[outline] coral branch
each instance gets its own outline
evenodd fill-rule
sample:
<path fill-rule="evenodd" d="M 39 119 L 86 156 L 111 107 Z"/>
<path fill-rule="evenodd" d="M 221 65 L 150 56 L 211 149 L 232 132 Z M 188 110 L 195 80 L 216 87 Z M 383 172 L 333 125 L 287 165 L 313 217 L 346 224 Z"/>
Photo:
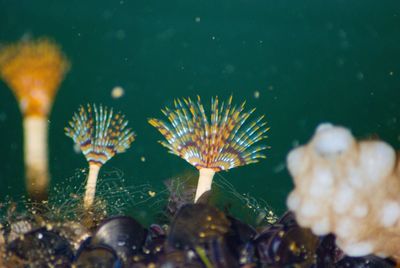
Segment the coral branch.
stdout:
<path fill-rule="evenodd" d="M 294 149 L 288 156 L 287 162 L 289 170 L 294 179 L 295 189 L 289 196 L 287 202 L 289 209 L 295 212 L 298 222 L 304 227 L 310 227 L 315 234 L 322 235 L 333 233 L 337 236 L 337 243 L 348 255 L 355 256 L 374 254 L 399 258 L 400 248 L 400 180 L 399 159 L 396 159 L 396 154 L 392 147 L 383 141 L 356 141 L 348 129 L 327 124 L 319 126 L 311 141 L 307 145 Z"/>

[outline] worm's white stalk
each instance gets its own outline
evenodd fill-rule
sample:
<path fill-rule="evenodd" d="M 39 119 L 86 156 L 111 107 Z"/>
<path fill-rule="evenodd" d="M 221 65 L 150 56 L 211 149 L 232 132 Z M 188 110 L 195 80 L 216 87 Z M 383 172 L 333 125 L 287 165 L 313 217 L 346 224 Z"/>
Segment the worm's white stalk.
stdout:
<path fill-rule="evenodd" d="M 89 164 L 89 171 L 84 198 L 84 206 L 85 210 L 89 210 L 92 206 L 94 202 L 95 195 L 96 189 L 96 185 L 99 172 L 101 166 L 100 166 L 96 164 Z"/>
<path fill-rule="evenodd" d="M 39 201 L 47 199 L 48 188 L 49 184 L 48 155 L 47 141 L 48 131 L 48 124 L 47 117 L 43 116 L 26 116 L 23 121 L 24 135 L 24 156 L 26 179 L 26 187 L 29 194 L 34 200 Z"/>
<path fill-rule="evenodd" d="M 215 172 L 213 169 L 207 168 L 201 168 L 199 171 L 199 176 L 198 183 L 196 191 L 195 200 L 194 199 L 195 203 L 196 203 L 203 193 L 207 192 L 207 191 L 211 190 L 212 183 Z"/>

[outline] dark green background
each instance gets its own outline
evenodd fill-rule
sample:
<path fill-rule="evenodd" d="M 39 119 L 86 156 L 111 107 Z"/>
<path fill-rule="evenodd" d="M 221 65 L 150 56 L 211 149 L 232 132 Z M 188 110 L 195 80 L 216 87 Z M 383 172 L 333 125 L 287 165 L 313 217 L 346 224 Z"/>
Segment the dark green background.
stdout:
<path fill-rule="evenodd" d="M 358 138 L 376 135 L 398 148 L 400 136 L 399 125 L 400 105 L 400 4 L 399 0 L 387 1 L 336 1 L 252 0 L 196 1 L 192 0 L 172 1 L 161 0 L 155 1 L 8 1 L 0 0 L 0 43 L 6 43 L 20 39 L 23 35 L 50 36 L 60 43 L 71 61 L 72 67 L 58 93 L 50 118 L 50 159 L 53 184 L 73 175 L 76 168 L 86 167 L 84 156 L 74 154 L 71 140 L 64 135 L 63 128 L 79 105 L 90 102 L 107 104 L 124 111 L 138 137 L 129 151 L 112 159 L 104 168 L 116 167 L 124 171 L 129 184 L 148 182 L 157 185 L 167 178 L 191 168 L 186 162 L 170 154 L 156 142 L 162 137 L 147 122 L 147 117 L 161 117 L 160 108 L 171 104 L 174 98 L 200 95 L 207 104 L 211 96 L 226 98 L 232 93 L 237 103 L 247 100 L 247 107 L 257 107 L 257 114 L 265 114 L 271 128 L 270 132 L 268 158 L 260 163 L 235 169 L 223 174 L 238 190 L 264 199 L 281 213 L 284 209 L 285 197 L 292 187 L 290 178 L 284 166 L 286 154 L 296 144 L 306 142 L 320 122 L 329 121 L 350 127 Z M 13 95 L 4 83 L 0 81 L 0 198 L 7 194 L 16 197 L 23 192 L 23 173 L 21 115 Z M 124 98 L 115 100 L 110 97 L 111 88 L 118 85 L 126 90 Z M 260 91 L 260 98 L 254 98 L 254 91 Z M 140 162 L 140 156 L 145 156 L 146 162 Z"/>

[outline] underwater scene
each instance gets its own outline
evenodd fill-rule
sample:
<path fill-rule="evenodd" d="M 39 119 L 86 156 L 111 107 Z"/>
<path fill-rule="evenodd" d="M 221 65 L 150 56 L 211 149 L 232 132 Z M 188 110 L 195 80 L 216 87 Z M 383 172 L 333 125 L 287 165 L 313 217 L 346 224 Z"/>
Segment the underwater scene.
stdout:
<path fill-rule="evenodd" d="M 400 267 L 400 1 L 273 1 L 269 0 L 173 1 L 74 1 L 20 1 L 0 0 L 0 186 L 0 267 L 133 267 L 140 268 L 205 267 L 314 267 Z"/>

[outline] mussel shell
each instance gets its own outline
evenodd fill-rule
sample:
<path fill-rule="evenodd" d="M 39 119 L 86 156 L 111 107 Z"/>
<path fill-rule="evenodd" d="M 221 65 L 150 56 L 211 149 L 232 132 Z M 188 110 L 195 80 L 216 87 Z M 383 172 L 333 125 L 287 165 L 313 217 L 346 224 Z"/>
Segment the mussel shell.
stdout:
<path fill-rule="evenodd" d="M 280 226 L 274 226 L 268 231 L 266 231 L 258 236 L 255 242 L 260 260 L 262 264 L 277 265 L 283 266 L 296 264 L 299 267 L 308 267 L 315 263 L 315 252 L 318 245 L 318 238 L 312 234 L 312 233 L 309 229 L 305 229 L 297 226 L 293 226 L 286 231 L 284 231 L 285 227 Z"/>
<path fill-rule="evenodd" d="M 147 234 L 147 230 L 139 223 L 134 219 L 130 217 L 126 216 L 117 216 L 115 217 L 109 218 L 104 221 L 95 232 L 91 240 L 90 246 L 105 245 L 112 248 L 118 255 L 121 259 L 126 259 L 136 254 L 141 251 L 143 245 L 146 239 Z"/>
<path fill-rule="evenodd" d="M 284 229 L 287 230 L 295 226 L 298 226 L 298 224 L 295 218 L 294 212 L 288 211 L 283 214 L 283 216 L 278 220 L 277 224 L 278 223 L 284 226 Z"/>
<path fill-rule="evenodd" d="M 230 229 L 228 235 L 230 237 L 231 237 L 236 240 L 236 243 L 241 244 L 247 243 L 247 242 L 251 240 L 256 236 L 257 232 L 253 227 L 233 217 L 229 216 L 228 217 L 228 218 L 230 222 Z"/>
<path fill-rule="evenodd" d="M 229 231 L 225 237 L 226 239 L 226 243 L 232 253 L 238 260 L 240 255 L 245 259 L 247 260 L 242 263 L 246 263 L 253 259 L 250 255 L 253 247 L 250 247 L 249 244 L 257 234 L 257 231 L 251 226 L 235 218 L 228 216 L 228 218 L 231 224 L 230 225 Z"/>
<path fill-rule="evenodd" d="M 177 213 L 170 226 L 169 233 L 167 240 L 168 245 L 174 248 L 181 249 L 193 248 L 196 245 L 202 245 L 215 238 L 224 235 L 228 232 L 230 223 L 229 221 L 223 213 L 214 207 L 204 204 L 188 204 L 181 207 Z"/>
<path fill-rule="evenodd" d="M 209 241 L 206 247 L 207 249 L 207 255 L 213 267 L 224 268 L 232 268 L 239 267 L 239 263 L 237 260 L 237 256 L 234 256 L 234 255 L 230 249 L 225 241 L 224 237 L 220 236 L 216 237 Z"/>
<path fill-rule="evenodd" d="M 317 263 L 317 267 L 334 267 L 334 264 L 343 257 L 344 253 L 336 246 L 335 240 L 336 240 L 334 235 L 331 234 L 320 238 L 319 246 L 318 246 L 316 251 Z"/>
<path fill-rule="evenodd" d="M 133 263 L 128 267 L 132 268 L 147 268 L 151 267 L 164 268 L 204 268 L 206 267 L 193 250 L 179 250 L 173 249 L 170 251 L 160 255 L 157 259 L 147 258 L 138 261 Z"/>
<path fill-rule="evenodd" d="M 258 233 L 254 239 L 257 241 L 262 241 L 260 240 L 267 241 L 268 241 L 277 235 L 277 233 L 279 233 L 283 234 L 284 232 L 284 226 L 278 223 L 275 224 L 264 228 L 259 234 Z"/>
<path fill-rule="evenodd" d="M 245 244 L 241 250 L 239 255 L 238 260 L 239 263 L 242 267 L 247 265 L 249 267 L 255 267 L 258 260 L 257 261 L 256 254 L 256 250 L 255 245 L 251 242 L 249 242 Z"/>
<path fill-rule="evenodd" d="M 160 225 L 156 224 L 151 224 L 149 228 L 149 234 L 152 238 L 159 237 L 164 237 L 166 236 L 166 232 Z"/>
<path fill-rule="evenodd" d="M 346 256 L 336 263 L 334 267 L 339 268 L 349 268 L 347 267 L 356 268 L 392 268 L 396 267 L 396 263 L 392 261 L 387 259 L 383 259 L 373 255 L 367 255 L 369 256 L 360 257 L 354 258 L 356 257 L 348 257 Z"/>
<path fill-rule="evenodd" d="M 164 230 L 161 226 L 154 224 L 153 224 L 148 228 L 148 233 L 145 244 L 143 247 L 143 253 L 147 255 L 148 257 L 146 258 L 150 258 L 163 253 L 166 236 L 166 234 Z"/>
<path fill-rule="evenodd" d="M 195 268 L 203 268 L 205 267 L 196 254 L 191 250 L 174 250 L 170 252 L 169 252 L 162 257 L 164 258 L 160 258 L 159 263 L 158 261 L 159 267 L 168 268 L 188 268 L 186 267 Z"/>
<path fill-rule="evenodd" d="M 118 257 L 116 252 L 112 248 L 105 246 L 87 246 L 79 252 L 74 263 L 74 267 L 79 268 L 122 268 L 122 261 Z"/>
<path fill-rule="evenodd" d="M 51 264 L 55 267 L 68 267 L 73 259 L 73 252 L 70 243 L 64 238 L 54 231 L 48 230 L 45 228 L 40 228 L 31 231 L 14 240 L 6 246 L 8 252 L 29 263 L 34 267 L 47 267 Z"/>

